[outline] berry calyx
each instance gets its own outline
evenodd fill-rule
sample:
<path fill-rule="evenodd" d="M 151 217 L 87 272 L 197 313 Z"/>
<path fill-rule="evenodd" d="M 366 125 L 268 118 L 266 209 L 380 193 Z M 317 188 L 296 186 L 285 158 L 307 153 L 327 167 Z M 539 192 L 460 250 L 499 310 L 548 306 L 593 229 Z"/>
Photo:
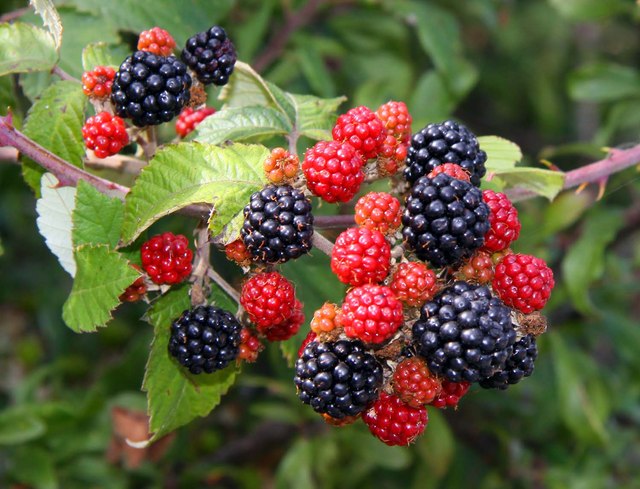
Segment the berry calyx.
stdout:
<path fill-rule="evenodd" d="M 189 246 L 187 238 L 183 235 L 175 235 L 170 232 L 166 232 L 159 235 L 154 236 L 143 244 L 141 248 L 141 257 L 142 267 L 154 283 L 159 284 L 175 284 L 183 281 L 188 278 L 192 270 L 192 265 L 193 253 Z"/>
<path fill-rule="evenodd" d="M 330 332 L 341 326 L 341 310 L 336 306 L 338 305 L 329 302 L 325 302 L 320 309 L 316 310 L 310 324 L 311 331 L 317 334 Z"/>
<path fill-rule="evenodd" d="M 283 148 L 278 147 L 273 149 L 263 164 L 263 168 L 268 180 L 274 184 L 287 183 L 293 182 L 296 178 L 300 168 L 300 164 L 298 156 L 290 153 Z"/>
<path fill-rule="evenodd" d="M 190 133 L 196 128 L 199 123 L 217 111 L 213 108 L 209 107 L 203 107 L 197 110 L 190 107 L 186 107 L 182 109 L 176 122 L 175 129 L 176 133 L 182 138 L 186 137 Z"/>
<path fill-rule="evenodd" d="M 365 106 L 360 106 L 349 110 L 348 112 L 339 116 L 332 130 L 333 140 L 340 142 L 347 142 L 357 150 L 365 160 L 375 158 L 379 153 L 384 137 L 385 131 L 382 122 L 375 113 Z"/>
<path fill-rule="evenodd" d="M 116 73 L 114 68 L 107 66 L 97 66 L 92 70 L 83 73 L 81 78 L 83 94 L 96 99 L 106 99 L 111 93 L 112 86 Z"/>
<path fill-rule="evenodd" d="M 363 170 L 364 160 L 355 148 L 348 142 L 327 141 L 320 141 L 306 151 L 302 167 L 309 191 L 313 194 L 330 203 L 339 202 L 346 202 L 352 199 L 359 190 L 365 176 Z"/>
<path fill-rule="evenodd" d="M 212 27 L 189 38 L 181 54 L 182 59 L 196 75 L 199 81 L 205 85 L 214 84 L 218 86 L 226 85 L 237 61 L 237 54 L 233 44 L 222 27 L 217 26 Z"/>
<path fill-rule="evenodd" d="M 264 347 L 256 335 L 249 329 L 245 327 L 241 331 L 241 337 L 237 359 L 249 363 L 255 362 L 260 352 Z"/>
<path fill-rule="evenodd" d="M 492 281 L 494 273 L 494 266 L 491 254 L 481 249 L 473 254 L 457 271 L 453 276 L 458 280 L 463 280 L 469 282 L 481 284 L 486 284 Z"/>
<path fill-rule="evenodd" d="M 527 314 L 543 308 L 548 300 L 555 284 L 552 270 L 547 265 L 544 260 L 531 255 L 519 254 L 510 254 L 503 257 L 496 265 L 492 285 L 495 291 L 505 304 Z"/>
<path fill-rule="evenodd" d="M 431 405 L 440 409 L 449 407 L 456 408 L 461 398 L 466 394 L 472 383 L 466 381 L 458 382 L 454 382 L 444 379 L 441 384 L 441 391 L 430 404 Z"/>
<path fill-rule="evenodd" d="M 407 446 L 422 434 L 428 423 L 428 414 L 426 408 L 409 406 L 396 396 L 382 392 L 379 398 L 361 417 L 373 435 L 389 446 Z"/>
<path fill-rule="evenodd" d="M 251 255 L 247 249 L 241 238 L 227 244 L 224 249 L 227 259 L 233 261 L 239 265 L 243 267 L 249 266 L 251 262 Z"/>
<path fill-rule="evenodd" d="M 470 174 L 459 165 L 452 163 L 445 163 L 435 167 L 432 171 L 427 174 L 427 178 L 433 178 L 441 173 L 445 173 L 453 178 L 465 181 L 470 183 Z"/>
<path fill-rule="evenodd" d="M 336 240 L 331 256 L 331 268 L 341 282 L 355 286 L 371 283 L 381 282 L 387 276 L 390 267 L 391 251 L 389 244 L 381 232 L 364 228 L 349 228 L 341 233 Z"/>
<path fill-rule="evenodd" d="M 261 331 L 265 336 L 268 341 L 284 341 L 294 336 L 298 331 L 305 320 L 302 303 L 296 299 L 291 316 L 281 323 L 269 327 Z"/>
<path fill-rule="evenodd" d="M 294 312 L 295 302 L 295 292 L 293 284 L 278 272 L 262 272 L 248 279 L 242 287 L 240 300 L 241 304 L 247 312 L 251 322 L 255 324 L 258 331 L 263 334 L 269 328 L 283 323 L 289 319 Z"/>
<path fill-rule="evenodd" d="M 176 46 L 176 42 L 169 32 L 159 27 L 154 27 L 140 33 L 138 40 L 137 48 L 138 50 L 150 52 L 154 54 L 166 57 L 172 54 Z"/>
<path fill-rule="evenodd" d="M 379 344 L 393 336 L 403 322 L 403 315 L 402 304 L 388 287 L 370 284 L 352 288 L 347 294 L 342 305 L 342 322 L 345 334 L 349 337 L 359 339 L 367 343 Z"/>
<path fill-rule="evenodd" d="M 392 276 L 389 287 L 398 299 L 409 307 L 417 307 L 432 299 L 436 293 L 438 287 L 436 274 L 423 263 L 419 262 L 402 262 L 397 267 Z"/>
<path fill-rule="evenodd" d="M 402 210 L 399 200 L 388 193 L 384 192 L 369 192 L 357 200 L 355 207 L 355 220 L 358 225 L 367 229 L 379 231 L 384 234 L 394 233 L 399 227 L 401 223 Z"/>
<path fill-rule="evenodd" d="M 392 384 L 395 394 L 404 402 L 413 407 L 420 407 L 432 402 L 441 391 L 441 381 L 429 371 L 425 362 L 421 359 L 417 357 L 412 357 L 404 360 L 397 365 L 392 378 Z"/>
<path fill-rule="evenodd" d="M 114 116 L 107 112 L 100 112 L 100 113 L 87 119 L 82 129 L 82 133 L 85 145 L 89 149 L 94 151 L 97 158 L 104 158 L 117 154 L 121 149 L 129 143 L 129 137 L 127 133 L 124 121 L 119 116 Z"/>
<path fill-rule="evenodd" d="M 519 236 L 521 228 L 521 224 L 518 218 L 518 212 L 506 195 L 502 193 L 489 190 L 483 190 L 483 199 L 490 209 L 490 217 L 489 215 L 490 228 L 485 237 L 485 243 L 483 248 L 491 252 L 498 252 L 507 249 Z"/>

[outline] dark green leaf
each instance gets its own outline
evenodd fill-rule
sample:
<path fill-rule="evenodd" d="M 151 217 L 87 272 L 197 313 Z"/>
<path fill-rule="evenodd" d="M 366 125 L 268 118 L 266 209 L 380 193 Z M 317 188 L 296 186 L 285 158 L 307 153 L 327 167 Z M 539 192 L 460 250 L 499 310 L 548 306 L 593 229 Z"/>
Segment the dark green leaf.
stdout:
<path fill-rule="evenodd" d="M 59 486 L 52 455 L 50 452 L 38 447 L 23 447 L 15 454 L 13 467 L 11 469 L 11 473 L 14 478 L 34 489 L 57 489 Z"/>
<path fill-rule="evenodd" d="M 17 407 L 14 407 L 0 412 L 0 445 L 19 445 L 38 438 L 46 432 L 46 426 L 41 419 L 28 411 Z"/>
<path fill-rule="evenodd" d="M 124 211 L 124 203 L 119 199 L 109 197 L 101 193 L 92 186 L 81 180 L 78 184 L 73 213 L 73 242 L 75 247 L 85 244 L 107 244 L 114 250 L 119 240 Z"/>
<path fill-rule="evenodd" d="M 562 15 L 572 20 L 580 21 L 604 19 L 613 15 L 625 12 L 631 13 L 633 6 L 623 0 L 549 0 L 550 4 Z"/>
<path fill-rule="evenodd" d="M 586 100 L 596 102 L 603 102 L 632 97 L 640 97 L 640 74 L 635 68 L 609 63 L 598 63 L 584 66 L 577 70 L 571 77 L 569 83 L 569 93 L 575 100 Z"/>

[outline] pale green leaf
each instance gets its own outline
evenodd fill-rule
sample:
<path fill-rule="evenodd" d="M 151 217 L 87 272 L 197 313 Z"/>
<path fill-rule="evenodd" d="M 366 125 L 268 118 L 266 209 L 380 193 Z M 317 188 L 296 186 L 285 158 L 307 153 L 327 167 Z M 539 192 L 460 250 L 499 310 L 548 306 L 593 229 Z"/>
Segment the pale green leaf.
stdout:
<path fill-rule="evenodd" d="M 632 97 L 640 97 L 640 74 L 635 68 L 611 63 L 598 63 L 583 66 L 574 72 L 569 80 L 569 92 L 572 98 L 579 100 L 584 100 L 596 102 L 603 102 Z"/>
<path fill-rule="evenodd" d="M 105 42 L 95 42 L 87 45 L 82 52 L 82 66 L 85 71 L 90 71 L 99 66 L 110 66 L 115 67 L 119 65 L 122 60 L 126 57 L 126 53 L 116 59 L 114 56 L 114 49 Z"/>
<path fill-rule="evenodd" d="M 279 104 L 267 83 L 251 66 L 238 60 L 235 65 L 233 73 L 229 80 L 228 84 L 223 87 L 218 98 L 228 107 L 262 106 L 274 108 L 284 113 L 287 113 Z"/>
<path fill-rule="evenodd" d="M 582 21 L 604 19 L 623 12 L 631 13 L 633 7 L 632 3 L 625 0 L 549 0 L 549 3 L 562 15 L 572 20 L 578 21 Z"/>
<path fill-rule="evenodd" d="M 62 42 L 63 27 L 58 13 L 52 1 L 50 0 L 30 0 L 30 3 L 33 7 L 36 13 L 42 18 L 44 25 L 49 31 L 54 40 L 56 49 L 59 49 Z"/>
<path fill-rule="evenodd" d="M 518 145 L 504 138 L 496 136 L 482 136 L 477 138 L 481 149 L 487 153 L 486 169 L 488 173 L 494 172 L 498 172 L 514 168 L 516 163 L 522 159 L 522 152 Z"/>
<path fill-rule="evenodd" d="M 565 176 L 563 172 L 531 167 L 516 167 L 512 168 L 493 172 L 505 183 L 507 189 L 525 189 L 538 195 L 543 196 L 551 200 L 562 190 Z"/>
<path fill-rule="evenodd" d="M 25 124 L 23 132 L 29 138 L 73 165 L 81 167 L 85 150 L 81 131 L 84 120 L 84 113 L 86 98 L 79 83 L 68 81 L 58 81 L 46 89 L 30 109 Z M 37 190 L 40 177 L 44 171 L 34 162 L 25 158 L 23 166 L 23 175 L 28 184 Z"/>
<path fill-rule="evenodd" d="M 120 199 L 107 196 L 98 191 L 92 186 L 81 180 L 78 184 L 74 208 L 72 216 L 73 224 L 73 243 L 75 247 L 85 244 L 107 244 L 113 249 L 118 245 L 124 212 L 124 204 Z"/>
<path fill-rule="evenodd" d="M 194 140 L 205 143 L 216 144 L 221 144 L 227 141 L 241 142 L 250 140 L 255 141 L 263 137 L 287 134 L 291 129 L 284 115 L 280 112 L 269 107 L 257 106 L 246 106 L 244 107 L 231 107 L 223 109 L 208 117 L 197 126 L 196 133 Z"/>
<path fill-rule="evenodd" d="M 54 39 L 48 32 L 33 25 L 19 22 L 9 24 L 0 24 L 0 76 L 13 73 L 40 71 L 48 71 L 52 69 L 58 58 Z"/>
<path fill-rule="evenodd" d="M 77 267 L 77 271 L 71 292 L 63 307 L 63 319 L 70 328 L 77 332 L 92 332 L 105 325 L 111 318 L 111 311 L 120 304 L 119 295 L 139 277 L 139 273 L 129 265 L 128 261 L 118 253 L 110 250 L 106 245 L 93 246 L 85 245 L 78 248 L 74 254 Z"/>
<path fill-rule="evenodd" d="M 153 441 L 190 422 L 195 418 L 208 415 L 214 407 L 218 405 L 221 399 L 233 383 L 238 372 L 237 366 L 232 365 L 212 374 L 192 375 L 171 358 L 167 350 L 170 334 L 170 324 L 186 310 L 190 308 L 190 300 L 186 285 L 172 289 L 156 301 L 147 314 L 147 320 L 153 325 L 155 333 L 142 387 L 147 392 L 148 404 L 148 413 L 150 417 L 150 431 L 153 435 L 150 441 Z"/>
<path fill-rule="evenodd" d="M 58 187 L 59 183 L 54 175 L 47 173 L 42 176 L 41 189 L 41 195 L 36 204 L 36 211 L 38 215 L 36 222 L 39 232 L 45 239 L 46 245 L 58 259 L 63 269 L 73 277 L 76 273 L 76 265 L 73 254 L 72 231 L 72 214 L 75 204 L 76 189 L 72 187 Z"/>
<path fill-rule="evenodd" d="M 0 412 L 0 445 L 20 445 L 39 437 L 46 432 L 46 425 L 41 419 L 24 409 L 16 408 L 10 408 Z"/>
<path fill-rule="evenodd" d="M 145 229 L 158 219 L 190 204 L 207 203 L 215 205 L 210 221 L 210 229 L 214 235 L 219 234 L 228 223 L 242 211 L 252 193 L 263 187 L 266 182 L 261 164 L 270 152 L 265 146 L 236 144 L 222 147 L 206 144 L 192 142 L 168 146 L 157 152 L 148 166 L 143 169 L 126 199 L 122 238 L 124 244 L 130 243 Z"/>
<path fill-rule="evenodd" d="M 34 489 L 57 489 L 59 486 L 54 463 L 52 452 L 40 447 L 26 446 L 20 448 L 15 454 L 13 458 L 13 463 L 10 470 L 12 478 Z"/>
<path fill-rule="evenodd" d="M 334 98 L 319 98 L 314 96 L 306 95 L 289 94 L 291 102 L 295 110 L 296 116 L 295 124 L 299 134 L 315 140 L 329 140 L 332 138 L 331 131 L 337 119 L 337 109 L 347 98 L 343 96 Z"/>

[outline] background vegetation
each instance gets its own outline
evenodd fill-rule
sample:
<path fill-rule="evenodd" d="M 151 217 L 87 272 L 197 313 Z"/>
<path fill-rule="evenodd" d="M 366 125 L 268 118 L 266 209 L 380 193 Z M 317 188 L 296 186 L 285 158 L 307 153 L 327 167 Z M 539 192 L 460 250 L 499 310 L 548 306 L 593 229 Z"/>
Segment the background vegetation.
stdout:
<path fill-rule="evenodd" d="M 166 450 L 146 451 L 141 464 L 112 440 L 114 408 L 145 409 L 140 389 L 152 331 L 140 318 L 143 310 L 134 304 L 121 309 L 113 324 L 94 335 L 74 335 L 59 317 L 72 283 L 36 232 L 34 195 L 23 182 L 18 165 L 0 165 L 0 486 L 37 488 L 246 487 L 328 487 L 631 488 L 640 486 L 640 228 L 640 179 L 634 168 L 611 177 L 599 202 L 597 185 L 563 193 L 551 203 L 539 197 L 518 204 L 524 226 L 516 250 L 544 257 L 553 267 L 558 282 L 547 312 L 551 328 L 539 341 L 540 353 L 534 376 L 504 392 L 472 390 L 456 411 L 430 411 L 430 424 L 424 436 L 411 448 L 389 448 L 370 436 L 363 424 L 331 429 L 296 398 L 290 370 L 275 347 L 269 346 L 255 365 L 246 365 L 235 386 L 211 415 L 178 431 Z M 137 33 L 156 25 L 171 31 L 180 46 L 190 34 L 216 23 L 224 26 L 237 46 L 240 58 L 287 91 L 329 97 L 347 95 L 342 111 L 361 103 L 374 108 L 390 99 L 406 101 L 414 117 L 414 129 L 451 116 L 466 123 L 477 135 L 496 134 L 518 142 L 532 166 L 544 158 L 565 171 L 605 157 L 602 147 L 626 147 L 640 140 L 639 7 L 631 0 L 293 1 L 210 1 L 56 0 L 65 27 L 60 66 L 75 78 L 81 76 L 81 50 L 89 42 L 104 41 L 124 57 L 135 45 Z M 308 314 L 326 299 L 340 299 L 325 257 L 315 256 L 284 267 L 295 281 Z M 17 122 L 23 118 L 34 96 L 51 81 L 51 74 L 28 74 L 0 77 L 0 113 L 11 107 Z M 216 254 L 214 262 L 230 280 L 240 280 L 236 268 Z M 0 16 L 26 7 L 25 2 L 3 1 Z M 27 7 L 20 20 L 41 23 Z M 162 221 L 174 231 L 192 223 Z"/>

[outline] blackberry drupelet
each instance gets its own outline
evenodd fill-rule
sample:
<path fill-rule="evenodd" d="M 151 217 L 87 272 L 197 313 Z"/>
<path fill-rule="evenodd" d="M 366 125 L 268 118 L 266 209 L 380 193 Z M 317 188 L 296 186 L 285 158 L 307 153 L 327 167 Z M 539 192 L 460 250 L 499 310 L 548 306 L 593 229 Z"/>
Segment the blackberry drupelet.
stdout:
<path fill-rule="evenodd" d="M 115 111 L 118 116 L 131 119 L 134 125 L 141 127 L 161 124 L 169 121 L 179 114 L 183 108 L 190 101 L 190 89 L 192 81 L 184 64 L 173 56 L 165 57 L 143 51 L 136 51 L 121 64 L 112 85 L 111 100 L 115 107 Z"/>
<path fill-rule="evenodd" d="M 480 186 L 480 180 L 486 173 L 485 163 L 487 158 L 486 153 L 480 149 L 478 141 L 474 134 L 463 125 L 450 120 L 440 123 L 431 123 L 413 135 L 407 152 L 406 167 L 404 171 L 404 177 L 410 184 L 414 184 L 419 178 L 429 173 L 439 165 L 446 163 L 455 163 L 459 165 L 471 175 L 471 182 L 476 186 Z"/>
<path fill-rule="evenodd" d="M 223 28 L 218 26 L 213 26 L 206 31 L 201 32 L 189 38 L 186 43 L 181 55 L 182 60 L 192 69 L 200 82 L 206 85 L 213 84 L 220 86 L 226 85 L 233 70 L 237 59 L 236 49 Z"/>
<path fill-rule="evenodd" d="M 510 385 L 516 384 L 525 377 L 529 376 L 533 373 L 534 367 L 534 363 L 538 355 L 536 340 L 534 335 L 525 335 L 513 345 L 513 352 L 508 359 L 504 368 L 488 378 L 480 380 L 479 385 L 484 388 L 490 388 L 505 389 Z"/>
<path fill-rule="evenodd" d="M 308 404 L 318 413 L 323 413 L 338 419 L 359 414 L 378 398 L 380 388 L 383 378 L 382 368 L 373 355 L 365 352 L 363 343 L 358 340 L 342 340 L 335 342 L 321 342 L 313 341 L 308 344 L 296 362 L 294 381 L 298 390 L 298 396 L 303 403 Z"/>
<path fill-rule="evenodd" d="M 442 172 L 433 178 L 423 177 L 416 182 L 406 200 L 405 210 L 402 218 L 404 242 L 408 249 L 413 250 L 418 258 L 431 263 L 434 267 L 453 266 L 458 265 L 484 244 L 484 237 L 490 228 L 489 215 L 491 210 L 483 200 L 481 191 L 469 183 L 454 178 Z"/>
<path fill-rule="evenodd" d="M 413 344 L 418 354 L 426 359 L 430 371 L 452 382 L 477 382 L 490 377 L 504 369 L 507 361 L 511 355 L 516 338 L 516 333 L 511 320 L 511 309 L 505 306 L 498 298 L 492 297 L 490 290 L 487 286 L 477 286 L 464 282 L 456 282 L 435 296 L 433 300 L 423 305 L 420 317 L 414 324 L 412 330 Z"/>
<path fill-rule="evenodd" d="M 238 357 L 241 340 L 241 334 L 242 326 L 231 313 L 215 306 L 199 306 L 193 309 L 186 310 L 172 323 L 169 344 L 169 353 L 177 359 L 180 364 L 188 368 L 192 374 L 209 373 L 225 368 L 232 361 Z"/>
<path fill-rule="evenodd" d="M 241 232 L 241 236 L 249 252 L 255 260 L 267 263 L 282 263 L 299 257 L 309 251 L 312 247 L 313 225 L 313 216 L 311 212 L 311 203 L 302 192 L 288 185 L 269 185 L 252 195 L 249 203 L 244 209 L 245 220 Z"/>

